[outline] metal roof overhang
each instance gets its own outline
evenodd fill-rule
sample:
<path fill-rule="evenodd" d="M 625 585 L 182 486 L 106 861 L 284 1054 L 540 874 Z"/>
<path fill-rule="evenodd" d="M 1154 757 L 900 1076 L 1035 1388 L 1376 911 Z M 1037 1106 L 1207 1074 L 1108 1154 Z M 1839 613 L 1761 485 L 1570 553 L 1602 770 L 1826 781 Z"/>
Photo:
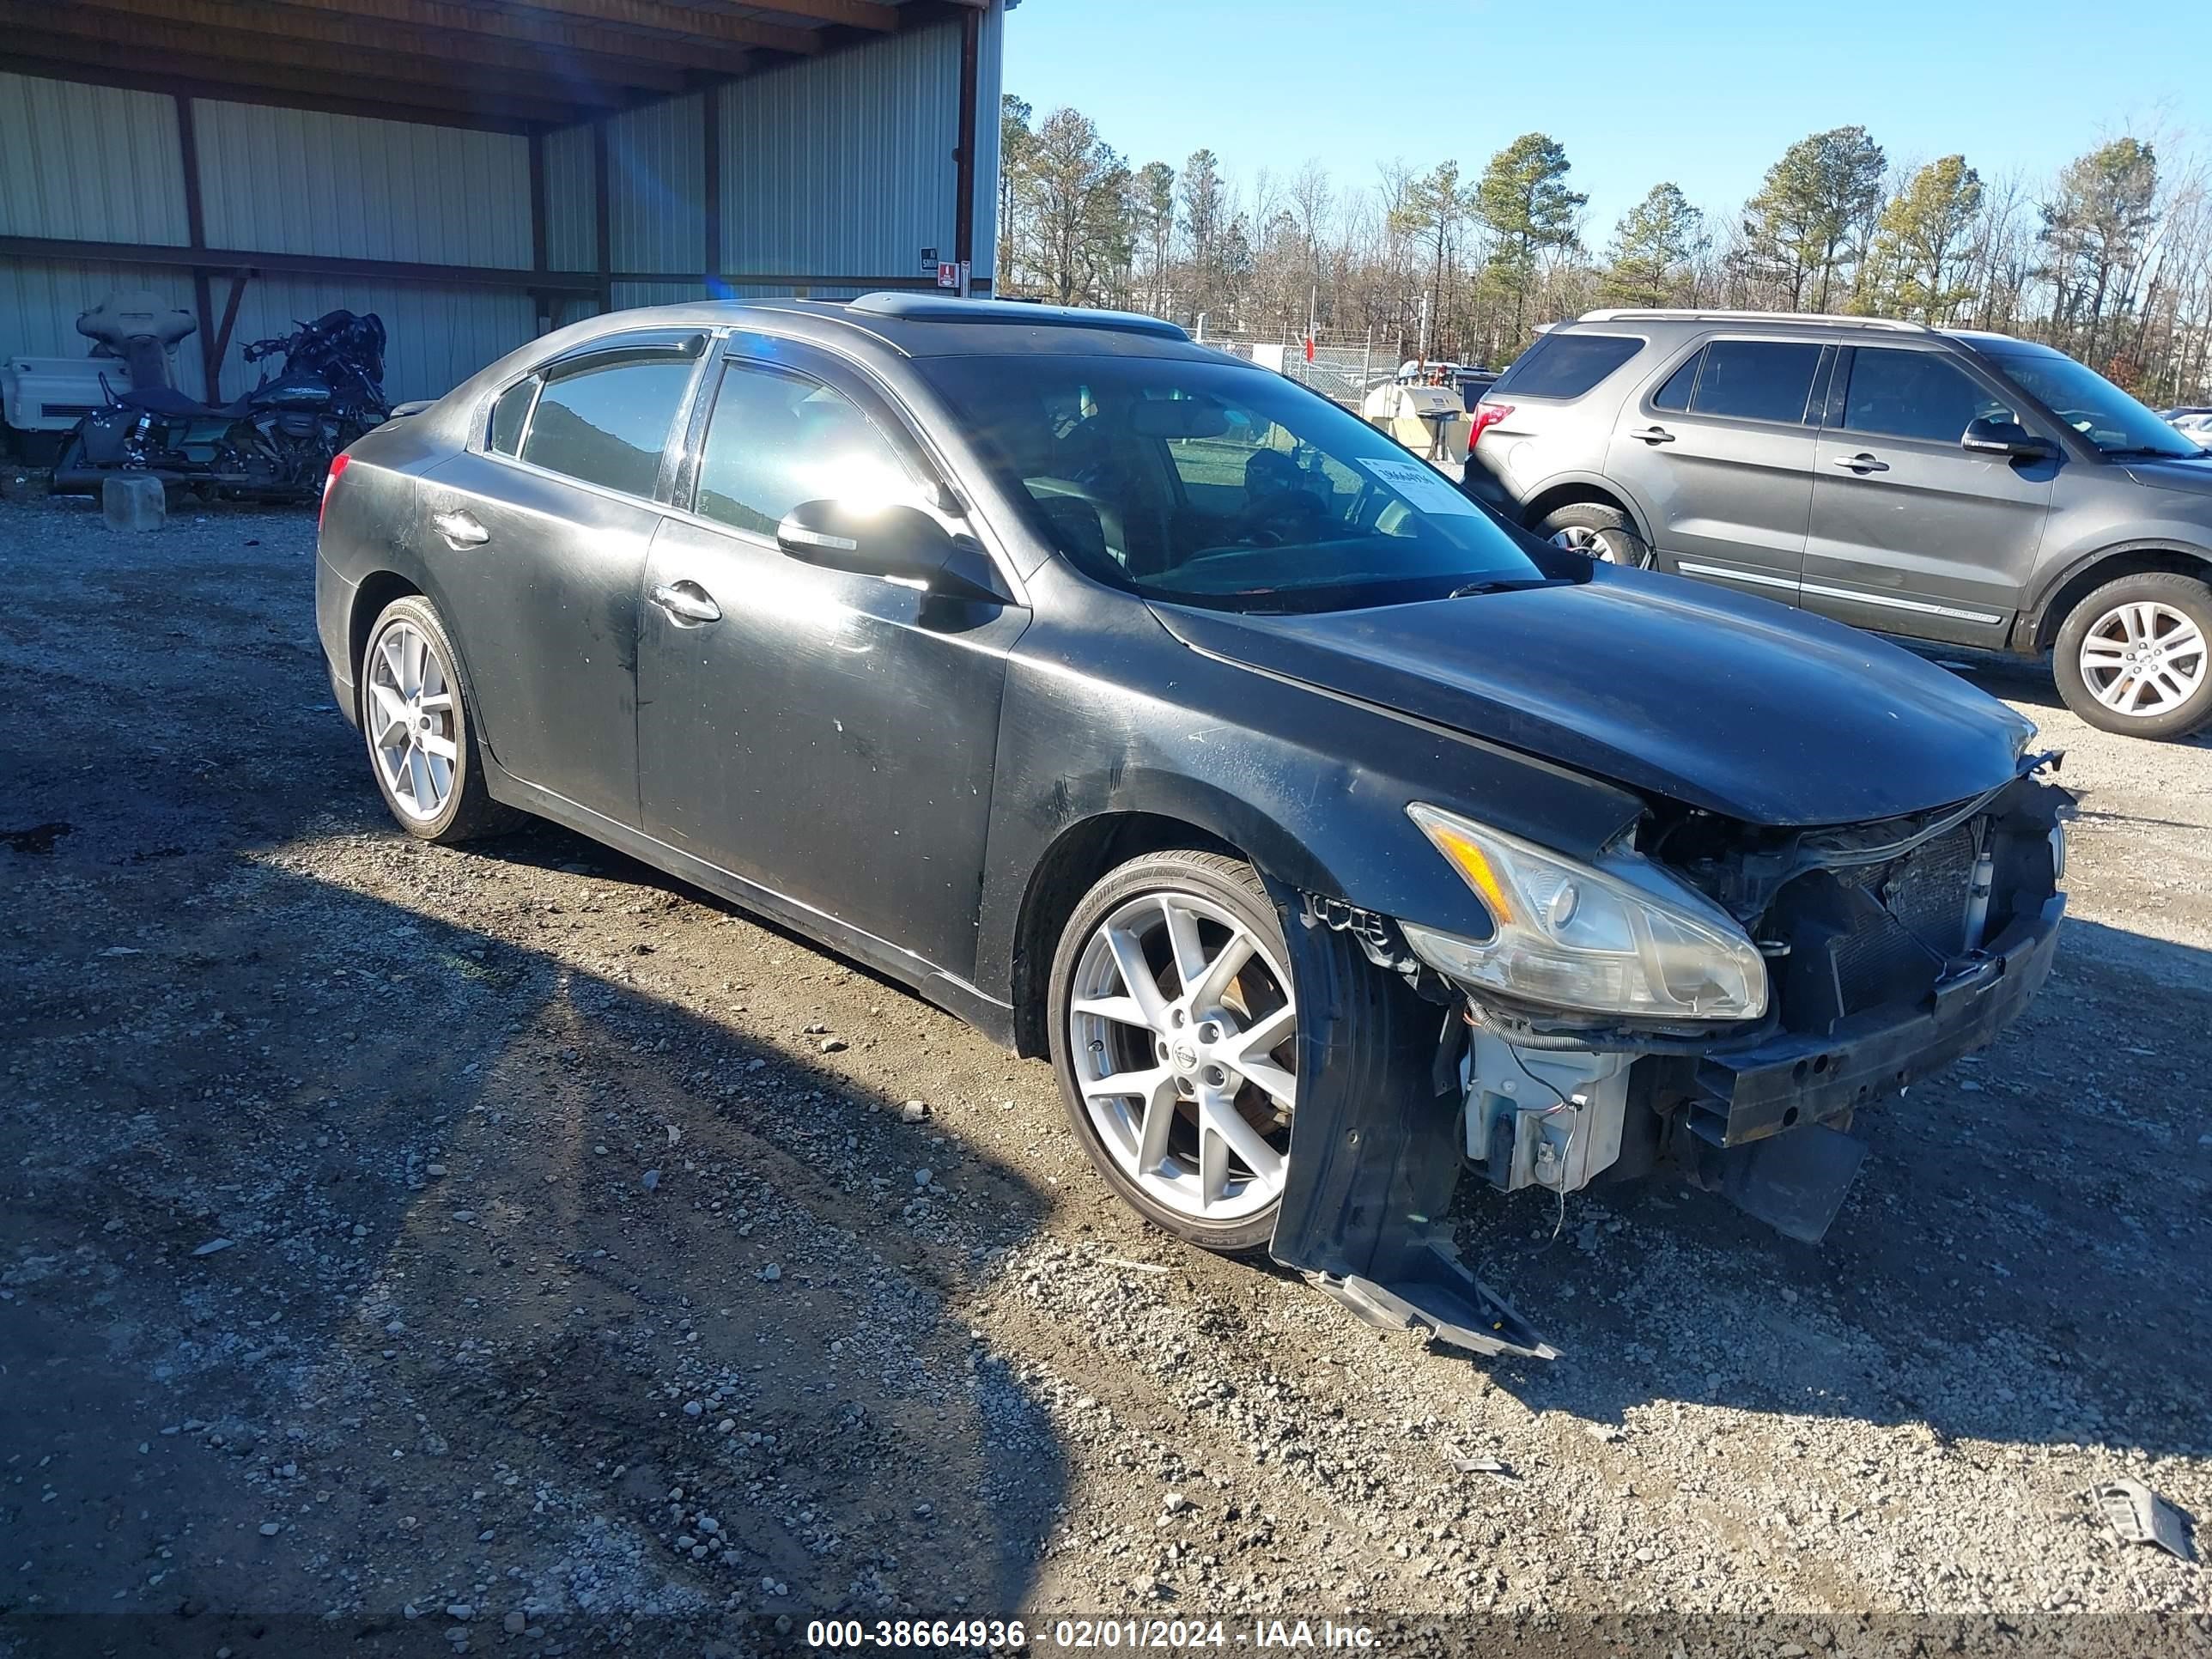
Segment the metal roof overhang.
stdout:
<path fill-rule="evenodd" d="M 988 0 L 781 0 L 764 7 L 710 0 L 0 0 L 0 70 L 55 78 L 413 121 L 516 131 L 562 126 L 957 15 Z"/>

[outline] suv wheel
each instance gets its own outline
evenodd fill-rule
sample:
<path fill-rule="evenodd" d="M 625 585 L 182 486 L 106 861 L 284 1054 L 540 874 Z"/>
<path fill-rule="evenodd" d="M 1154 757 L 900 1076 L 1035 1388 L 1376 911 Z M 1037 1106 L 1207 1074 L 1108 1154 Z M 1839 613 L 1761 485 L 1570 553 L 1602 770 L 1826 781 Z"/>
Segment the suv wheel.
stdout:
<path fill-rule="evenodd" d="M 1577 502 L 1557 508 L 1542 520 L 1538 530 L 1555 545 L 1598 561 L 1632 568 L 1647 568 L 1652 563 L 1651 551 L 1626 514 L 1614 507 L 1595 502 Z"/>
<path fill-rule="evenodd" d="M 2085 721 L 2105 731 L 2154 738 L 2180 738 L 2212 721 L 2212 585 L 2176 573 L 2149 573 L 2118 579 L 2090 592 L 2069 612 L 2057 637 L 2054 665 L 2057 685 L 2066 704 Z"/>
<path fill-rule="evenodd" d="M 1074 910 L 1056 949 L 1049 993 L 1051 1049 L 1070 1121 L 1087 1156 L 1116 1192 L 1143 1215 L 1180 1239 L 1219 1252 L 1250 1250 L 1270 1238 L 1284 1187 L 1296 1090 L 1297 1006 L 1279 914 L 1255 872 L 1241 860 L 1212 853 L 1169 851 L 1137 859 L 1107 874 Z"/>

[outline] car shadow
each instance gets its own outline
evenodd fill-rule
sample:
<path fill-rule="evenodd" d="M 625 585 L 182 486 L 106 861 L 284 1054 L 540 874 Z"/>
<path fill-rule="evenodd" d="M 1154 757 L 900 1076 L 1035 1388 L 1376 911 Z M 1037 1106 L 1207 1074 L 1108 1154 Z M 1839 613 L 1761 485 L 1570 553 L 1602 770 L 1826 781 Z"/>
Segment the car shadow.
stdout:
<path fill-rule="evenodd" d="M 412 843 L 384 819 L 300 623 L 301 580 L 259 551 L 191 563 L 70 568 L 0 617 L 0 677 L 54 687 L 52 720 L 0 734 L 12 805 L 0 842 L 0 1036 L 10 1085 L 0 1103 L 0 1422 L 35 1485 L 9 1501 L 15 1572 L 0 1595 L 0 1644 L 85 1642 L 133 1652 L 249 1650 L 274 1628 L 319 1651 L 335 1614 L 357 1651 L 412 1650 L 468 1613 L 567 1644 L 648 1617 L 654 1642 L 727 1635 L 730 1615 L 1008 1614 L 1023 1601 L 1069 1475 L 1048 1413 L 958 1311 L 1003 1252 L 1034 1232 L 1047 1202 L 1018 1172 L 832 1066 L 816 1048 L 532 938 L 532 918 L 583 931 L 633 902 L 645 871 L 551 830 L 479 854 Z M 536 878 L 534 858 L 589 864 L 592 906 Z M 193 643 L 145 649 L 148 616 Z M 507 918 L 494 933 L 443 920 L 463 912 Z"/>
<path fill-rule="evenodd" d="M 2212 953 L 2069 920 L 2051 981 L 2022 1018 L 1993 1046 L 1856 1120 L 1870 1154 L 1841 1216 L 1817 1248 L 1786 1240 L 1717 1198 L 1666 1180 L 1591 1190 L 1567 1202 L 1527 1192 L 1503 1200 L 1470 1179 L 1461 1188 L 1456 1218 L 1466 1256 L 1563 1351 L 1555 1364 L 1496 1367 L 1494 1378 L 1530 1406 L 1617 1426 L 1675 1401 L 1917 1427 L 1941 1438 L 2115 1446 L 2203 1455 L 2212 1365 L 2193 1316 L 2212 1286 L 2212 1148 L 2194 1048 L 2212 1022 Z"/>

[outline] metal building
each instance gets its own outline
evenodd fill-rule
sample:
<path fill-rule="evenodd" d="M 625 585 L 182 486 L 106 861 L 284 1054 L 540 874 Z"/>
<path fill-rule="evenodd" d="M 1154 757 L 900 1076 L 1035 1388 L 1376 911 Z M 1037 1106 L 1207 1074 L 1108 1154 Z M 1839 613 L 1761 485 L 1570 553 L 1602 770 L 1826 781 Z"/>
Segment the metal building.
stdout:
<path fill-rule="evenodd" d="M 769 5 L 637 0 L 141 0 L 0 1 L 0 355 L 83 356 L 75 318 L 118 288 L 173 293 L 201 322 L 179 361 L 184 391 L 231 397 L 252 382 L 237 346 L 338 307 L 381 313 L 390 335 L 386 391 L 394 401 L 432 396 L 537 333 L 604 309 L 727 295 L 848 295 L 871 288 L 937 286 L 939 264 L 969 260 L 975 291 L 988 292 L 994 244 L 1000 51 L 1006 0 L 774 0 Z"/>

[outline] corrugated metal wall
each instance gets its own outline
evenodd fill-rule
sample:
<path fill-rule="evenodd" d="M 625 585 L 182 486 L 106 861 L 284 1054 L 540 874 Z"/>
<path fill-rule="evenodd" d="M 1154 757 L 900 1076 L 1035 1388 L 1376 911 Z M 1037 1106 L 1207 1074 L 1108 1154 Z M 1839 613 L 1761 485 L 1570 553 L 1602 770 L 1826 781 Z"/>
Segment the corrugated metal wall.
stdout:
<path fill-rule="evenodd" d="M 740 295 L 785 294 L 803 284 L 817 297 L 845 297 L 884 277 L 918 277 L 922 248 L 953 255 L 961 26 L 951 20 L 788 64 L 713 91 L 648 105 L 607 121 L 611 269 L 669 278 L 615 284 L 617 307 L 701 299 L 705 275 L 785 273 L 794 281 L 748 285 Z M 191 100 L 207 246 L 247 252 L 526 270 L 534 258 L 527 138 L 505 134 L 199 99 Z M 175 101 L 170 95 L 0 74 L 0 235 L 181 246 L 190 240 Z M 536 307 L 519 289 L 272 274 L 247 283 L 219 390 L 230 396 L 253 382 L 238 348 L 337 307 L 380 313 L 390 335 L 386 389 L 394 400 L 433 396 L 535 335 Z M 191 269 L 0 258 L 0 353 L 76 356 L 85 351 L 74 318 L 117 289 L 148 288 L 184 306 L 193 302 Z M 598 264 L 592 128 L 582 125 L 544 135 L 545 252 L 550 270 L 591 270 Z M 975 220 L 976 270 L 990 270 L 1004 7 L 995 3 L 983 22 Z M 705 272 L 705 97 L 719 99 L 722 134 L 720 269 Z M 203 395 L 197 336 L 179 351 L 179 383 Z M 595 300 L 565 296 L 551 303 L 556 325 L 592 313 Z M 215 327 L 228 287 L 220 274 L 212 282 Z"/>
<path fill-rule="evenodd" d="M 704 112 L 702 95 L 676 98 L 624 113 L 607 120 L 610 240 L 613 270 L 700 275 L 704 264 Z"/>
<path fill-rule="evenodd" d="M 195 99 L 206 238 L 209 246 L 527 270 L 532 260 L 527 139 L 520 136 Z"/>
<path fill-rule="evenodd" d="M 137 243 L 184 244 L 189 240 L 173 101 L 162 94 L 0 74 L 0 234 Z"/>
<path fill-rule="evenodd" d="M 0 355 L 79 358 L 88 356 L 90 342 L 74 329 L 76 317 L 113 292 L 147 289 L 167 297 L 174 304 L 190 305 L 192 293 L 190 270 L 113 264 L 0 259 Z M 176 356 L 175 384 L 191 396 L 204 397 L 204 379 L 197 336 L 182 342 Z"/>
<path fill-rule="evenodd" d="M 960 27 L 950 22 L 875 40 L 840 53 L 792 64 L 723 88 L 722 270 L 858 277 L 918 275 L 920 249 L 933 246 L 951 258 L 956 217 Z"/>
<path fill-rule="evenodd" d="M 536 337 L 535 309 L 528 295 L 519 291 L 474 287 L 442 288 L 424 283 L 283 276 L 259 279 L 246 285 L 237 320 L 224 390 L 232 397 L 252 385 L 258 369 L 244 367 L 237 349 L 249 340 L 290 333 L 294 325 L 337 308 L 378 314 L 388 332 L 385 390 L 393 403 L 438 396 L 486 364 Z M 222 304 L 223 284 L 218 280 L 216 303 Z"/>
<path fill-rule="evenodd" d="M 588 124 L 551 131 L 543 140 L 549 269 L 559 270 L 589 270 L 596 268 L 596 197 L 592 128 Z"/>

